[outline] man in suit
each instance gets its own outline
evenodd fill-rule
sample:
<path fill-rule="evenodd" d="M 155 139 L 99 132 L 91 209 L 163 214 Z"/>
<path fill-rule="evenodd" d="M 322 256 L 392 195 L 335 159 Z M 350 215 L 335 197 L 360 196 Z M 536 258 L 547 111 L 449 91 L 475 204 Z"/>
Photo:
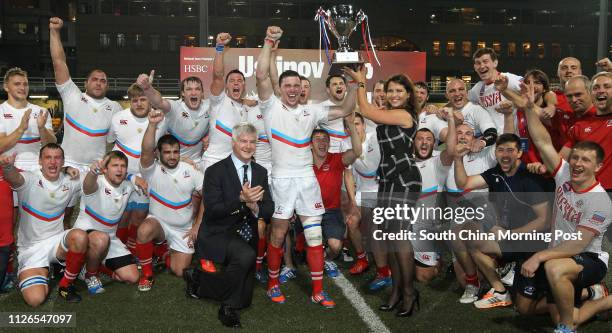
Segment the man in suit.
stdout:
<path fill-rule="evenodd" d="M 232 129 L 232 155 L 210 166 L 206 171 L 204 181 L 204 203 L 206 210 L 198 235 L 196 245 L 196 254 L 200 262 L 200 267 L 184 271 L 184 277 L 187 283 L 187 294 L 195 298 L 205 297 L 220 301 L 219 318 L 223 325 L 233 327 L 241 327 L 237 310 L 248 307 L 251 303 L 253 291 L 253 282 L 257 239 L 257 218 L 268 220 L 272 217 L 274 206 L 268 186 L 267 172 L 265 168 L 252 161 L 257 141 L 257 129 L 250 124 L 242 123 Z"/>

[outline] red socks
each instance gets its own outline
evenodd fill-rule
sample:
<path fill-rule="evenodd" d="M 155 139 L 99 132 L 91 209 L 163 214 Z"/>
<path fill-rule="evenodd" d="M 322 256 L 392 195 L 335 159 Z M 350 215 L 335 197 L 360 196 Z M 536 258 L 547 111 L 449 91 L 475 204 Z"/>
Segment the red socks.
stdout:
<path fill-rule="evenodd" d="M 323 289 L 323 283 L 324 257 L 324 252 L 323 245 L 313 246 L 314 247 L 308 246 L 307 248 L 306 257 L 307 261 L 311 274 L 312 283 L 313 291 L 313 295 L 319 295 Z"/>
<path fill-rule="evenodd" d="M 142 269 L 143 277 L 145 278 L 153 276 L 152 260 L 153 250 L 153 246 L 152 242 L 148 242 L 143 244 L 137 242 L 135 248 L 136 255 L 140 262 Z"/>
<path fill-rule="evenodd" d="M 275 247 L 270 243 L 268 243 L 267 253 L 268 257 L 267 259 L 268 263 L 268 272 L 269 276 L 268 283 L 268 289 L 279 285 L 279 276 L 280 268 L 283 252 L 283 248 L 279 247 Z"/>
<path fill-rule="evenodd" d="M 132 224 L 130 224 L 127 229 L 127 240 L 126 245 L 129 251 L 133 254 L 135 254 L 136 241 L 137 235 L 137 231 L 138 227 Z"/>
<path fill-rule="evenodd" d="M 295 250 L 298 252 L 303 252 L 305 249 L 305 237 L 303 232 L 296 235 L 295 240 Z"/>
<path fill-rule="evenodd" d="M 466 274 L 465 277 L 466 284 L 470 284 L 472 285 L 479 286 L 479 282 L 477 274 L 471 275 Z"/>
<path fill-rule="evenodd" d="M 379 267 L 377 267 L 377 275 L 385 277 L 389 277 L 391 274 L 391 272 L 388 265 L 387 266 Z"/>
<path fill-rule="evenodd" d="M 116 233 L 117 238 L 127 245 L 128 233 L 128 227 L 118 227 Z"/>
<path fill-rule="evenodd" d="M 264 237 L 260 237 L 258 241 L 257 248 L 256 267 L 255 266 L 256 271 L 257 271 L 261 270 L 266 251 L 266 238 Z"/>
<path fill-rule="evenodd" d="M 79 253 L 73 252 L 69 250 L 66 255 L 64 275 L 61 279 L 59 283 L 59 287 L 67 288 L 75 279 L 78 275 L 85 261 L 85 253 Z"/>

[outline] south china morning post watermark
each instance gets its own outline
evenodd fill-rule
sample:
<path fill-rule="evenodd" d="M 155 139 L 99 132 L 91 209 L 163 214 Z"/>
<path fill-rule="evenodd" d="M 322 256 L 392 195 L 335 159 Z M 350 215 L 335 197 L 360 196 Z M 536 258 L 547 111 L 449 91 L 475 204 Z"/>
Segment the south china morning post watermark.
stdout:
<path fill-rule="evenodd" d="M 76 327 L 76 312 L 0 312 L 0 328 L 25 327 Z"/>
<path fill-rule="evenodd" d="M 457 230 L 441 230 L 433 232 L 427 228 L 415 231 L 408 228 L 397 230 L 393 227 L 389 230 L 381 229 L 372 230 L 372 238 L 378 241 L 382 240 L 397 241 L 405 240 L 414 241 L 422 240 L 431 241 L 453 241 L 457 240 L 468 241 L 541 241 L 546 243 L 573 240 L 582 240 L 582 232 L 578 230 L 573 233 L 568 233 L 558 229 L 553 232 L 539 232 L 535 231 L 525 232 L 513 232 L 507 229 L 500 228 L 488 231 L 467 229 Z M 385 223 L 391 223 L 408 222 L 413 225 L 422 221 L 452 221 L 458 225 L 468 222 L 484 222 L 487 218 L 487 204 L 480 207 L 427 207 L 423 205 L 414 207 L 407 204 L 396 204 L 396 207 L 375 207 L 372 211 L 372 221 L 376 226 Z"/>

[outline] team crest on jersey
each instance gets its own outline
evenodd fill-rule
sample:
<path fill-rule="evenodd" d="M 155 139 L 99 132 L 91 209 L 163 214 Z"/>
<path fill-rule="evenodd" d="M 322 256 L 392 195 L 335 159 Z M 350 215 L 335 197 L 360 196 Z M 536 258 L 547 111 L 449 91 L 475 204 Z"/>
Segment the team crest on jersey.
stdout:
<path fill-rule="evenodd" d="M 182 117 L 185 118 L 189 118 L 189 114 L 185 111 L 182 112 Z"/>
<path fill-rule="evenodd" d="M 373 151 L 374 149 L 372 146 L 368 145 L 368 149 L 367 152 L 369 153 Z"/>
<path fill-rule="evenodd" d="M 315 208 L 316 209 L 321 209 L 323 208 L 323 204 L 321 202 L 317 202 L 317 204 L 316 202 L 314 206 Z"/>
<path fill-rule="evenodd" d="M 563 192 L 569 192 L 571 190 L 571 186 L 569 182 L 567 182 L 563 184 L 562 189 L 563 187 Z"/>
<path fill-rule="evenodd" d="M 167 174 L 167 172 L 165 168 L 163 167 L 161 167 L 161 169 L 162 173 Z"/>
<path fill-rule="evenodd" d="M 41 179 L 39 179 L 38 184 L 39 187 L 44 188 L 43 183 Z"/>
<path fill-rule="evenodd" d="M 82 102 L 87 103 L 88 103 L 88 100 L 83 96 L 82 95 L 81 100 Z"/>
<path fill-rule="evenodd" d="M 5 113 L 4 115 L 3 113 L 4 119 L 13 119 L 13 115 L 11 114 L 9 114 Z"/>
<path fill-rule="evenodd" d="M 263 115 L 259 114 L 255 117 L 258 119 L 263 119 Z"/>
<path fill-rule="evenodd" d="M 105 110 L 110 112 L 111 110 L 112 112 L 112 107 L 110 105 L 106 105 L 104 108 Z"/>
<path fill-rule="evenodd" d="M 591 223 L 600 225 L 604 223 L 606 219 L 603 212 L 597 211 L 596 211 L 590 219 L 590 221 Z"/>
<path fill-rule="evenodd" d="M 111 195 L 111 190 L 107 188 L 105 188 L 105 194 L 107 195 Z"/>
<path fill-rule="evenodd" d="M 61 191 L 64 192 L 69 191 L 69 187 L 66 185 L 62 185 Z"/>
<path fill-rule="evenodd" d="M 191 176 L 187 170 L 184 170 L 183 174 L 183 178 L 190 178 Z"/>
<path fill-rule="evenodd" d="M 303 112 L 303 116 L 305 117 L 310 116 L 311 113 L 307 110 L 309 109 L 304 109 Z"/>
<path fill-rule="evenodd" d="M 128 120 L 124 119 L 120 119 L 120 122 L 119 120 L 120 125 L 128 125 Z"/>

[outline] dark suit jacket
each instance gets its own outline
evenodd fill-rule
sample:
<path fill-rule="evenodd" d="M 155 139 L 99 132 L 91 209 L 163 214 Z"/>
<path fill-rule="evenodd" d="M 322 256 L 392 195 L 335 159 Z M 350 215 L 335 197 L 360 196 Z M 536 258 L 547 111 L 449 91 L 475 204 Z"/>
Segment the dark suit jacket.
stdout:
<path fill-rule="evenodd" d="M 239 196 L 242 186 L 235 167 L 230 155 L 225 159 L 218 162 L 207 168 L 204 179 L 203 190 L 203 196 L 205 211 L 203 220 L 200 226 L 196 243 L 196 256 L 200 259 L 208 259 L 218 263 L 225 263 L 226 247 L 229 242 L 230 237 L 237 237 L 236 230 L 245 221 L 249 222 L 253 231 L 252 245 L 257 246 L 257 220 L 245 203 L 239 201 Z M 262 186 L 265 192 L 263 200 L 258 203 L 259 209 L 258 217 L 269 221 L 273 213 L 274 206 L 268 184 L 267 169 L 251 161 L 252 170 L 251 174 L 251 187 Z"/>

